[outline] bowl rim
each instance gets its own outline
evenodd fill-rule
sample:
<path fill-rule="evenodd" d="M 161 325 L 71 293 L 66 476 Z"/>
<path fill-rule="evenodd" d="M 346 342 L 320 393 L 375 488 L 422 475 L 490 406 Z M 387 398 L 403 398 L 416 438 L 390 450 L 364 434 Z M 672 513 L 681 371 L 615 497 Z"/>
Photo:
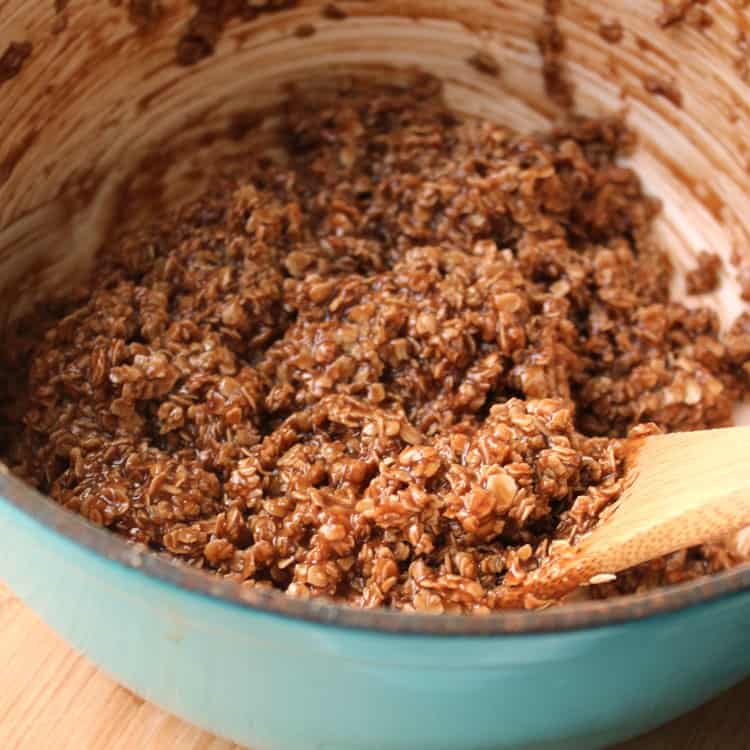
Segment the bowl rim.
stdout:
<path fill-rule="evenodd" d="M 506 610 L 480 616 L 413 613 L 380 608 L 361 609 L 320 599 L 296 599 L 279 590 L 248 589 L 235 582 L 220 578 L 139 544 L 135 544 L 63 507 L 15 477 L 0 462 L 0 499 L 52 533 L 126 569 L 131 573 L 146 575 L 165 585 L 236 608 L 346 629 L 378 631 L 393 634 L 456 636 L 482 636 L 521 635 L 576 631 L 625 623 L 666 614 L 709 602 L 750 589 L 750 563 L 684 583 L 606 600 L 579 602 L 543 610 Z"/>

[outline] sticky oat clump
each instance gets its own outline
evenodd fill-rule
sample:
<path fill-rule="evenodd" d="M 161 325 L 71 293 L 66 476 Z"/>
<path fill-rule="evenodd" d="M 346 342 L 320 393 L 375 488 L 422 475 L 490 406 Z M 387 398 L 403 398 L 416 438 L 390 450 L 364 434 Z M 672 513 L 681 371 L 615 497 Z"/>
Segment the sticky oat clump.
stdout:
<path fill-rule="evenodd" d="M 725 426 L 745 388 L 750 354 L 750 324 L 743 317 L 723 339 L 715 313 L 669 300 L 670 261 L 649 233 L 660 203 L 643 192 L 637 175 L 616 160 L 634 141 L 619 119 L 579 120 L 545 134 L 521 134 L 483 120 L 460 117 L 446 109 L 437 81 L 425 75 L 406 88 L 349 80 L 325 94 L 293 96 L 283 109 L 278 135 L 285 157 L 248 156 L 242 174 L 155 227 L 130 234 L 101 253 L 95 279 L 47 318 L 15 335 L 2 394 L 2 454 L 14 471 L 66 507 L 131 539 L 246 586 L 274 587 L 297 597 L 326 596 L 355 606 L 479 614 L 506 606 L 539 605 L 515 595 L 526 574 L 594 525 L 620 493 L 627 432 Z M 607 596 L 698 576 L 736 563 L 736 555 L 716 546 L 689 550 L 628 572 L 589 591 L 591 596 Z"/>

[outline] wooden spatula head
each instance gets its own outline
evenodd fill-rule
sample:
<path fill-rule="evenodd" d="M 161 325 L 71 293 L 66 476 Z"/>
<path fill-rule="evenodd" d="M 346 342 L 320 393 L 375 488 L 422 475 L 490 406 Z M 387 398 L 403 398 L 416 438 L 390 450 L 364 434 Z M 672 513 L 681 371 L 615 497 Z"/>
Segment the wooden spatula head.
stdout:
<path fill-rule="evenodd" d="M 646 437 L 633 442 L 626 466 L 625 489 L 612 516 L 601 523 L 569 552 L 551 559 L 530 577 L 523 587 L 530 593 L 546 599 L 559 597 L 596 576 L 615 573 L 681 549 L 725 538 L 735 531 L 750 524 L 750 426 Z"/>

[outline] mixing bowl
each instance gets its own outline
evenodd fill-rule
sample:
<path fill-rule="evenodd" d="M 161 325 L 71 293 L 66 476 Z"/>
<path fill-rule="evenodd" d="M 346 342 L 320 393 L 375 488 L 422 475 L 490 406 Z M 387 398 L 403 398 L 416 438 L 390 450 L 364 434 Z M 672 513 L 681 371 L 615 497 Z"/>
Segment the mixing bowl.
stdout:
<path fill-rule="evenodd" d="M 64 290 L 72 277 L 91 269 L 95 251 L 113 229 L 132 225 L 199 190 L 208 168 L 264 140 L 263 112 L 284 96 L 285 85 L 335 71 L 358 69 L 396 77 L 398 68 L 418 66 L 442 78 L 452 106 L 530 130 L 565 116 L 566 96 L 548 97 L 543 83 L 563 78 L 577 110 L 590 115 L 622 110 L 641 140 L 631 160 L 651 192 L 665 202 L 657 233 L 675 260 L 675 295 L 684 293 L 683 273 L 695 253 L 708 248 L 724 257 L 726 271 L 720 291 L 699 301 L 716 306 L 727 322 L 737 313 L 749 263 L 747 210 L 750 185 L 749 13 L 742 3 L 686 4 L 689 12 L 663 15 L 660 2 L 565 2 L 560 9 L 527 0 L 378 0 L 214 2 L 73 0 L 69 3 L 4 0 L 0 5 L 0 315 L 3 325 Z M 351 610 L 320 602 L 291 600 L 278 593 L 242 590 L 134 547 L 70 513 L 0 471 L 0 576 L 68 641 L 136 693 L 201 726 L 259 750 L 567 748 L 597 748 L 634 735 L 689 709 L 750 674 L 750 569 L 743 567 L 700 581 L 608 602 L 586 602 L 542 612 L 510 612 L 479 618 Z M 536 36 L 546 17 L 547 29 L 558 27 L 566 46 L 543 64 Z M 232 18 L 217 25 L 216 12 L 232 7 Z"/>

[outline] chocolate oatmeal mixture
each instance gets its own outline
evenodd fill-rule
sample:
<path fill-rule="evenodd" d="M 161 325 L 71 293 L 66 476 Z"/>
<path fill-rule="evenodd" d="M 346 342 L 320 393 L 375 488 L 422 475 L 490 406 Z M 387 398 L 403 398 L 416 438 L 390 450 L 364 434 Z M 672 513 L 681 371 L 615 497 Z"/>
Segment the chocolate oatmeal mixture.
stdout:
<path fill-rule="evenodd" d="M 616 162 L 633 140 L 619 119 L 581 120 L 544 135 L 519 134 L 487 121 L 458 117 L 446 109 L 436 80 L 424 76 L 408 89 L 349 80 L 335 96 L 294 95 L 285 107 L 279 133 L 286 157 L 247 157 L 242 176 L 154 227 L 106 247 L 91 283 L 78 291 L 41 333 L 28 323 L 4 351 L 14 353 L 0 386 L 2 453 L 12 470 L 66 507 L 126 537 L 248 586 L 274 587 L 297 597 L 326 596 L 357 606 L 476 614 L 520 603 L 514 594 L 529 571 L 591 527 L 619 494 L 626 434 L 728 425 L 750 371 L 750 315 L 720 337 L 717 315 L 669 300 L 670 261 L 649 233 L 660 202 L 644 193 L 636 174 Z M 704 547 L 669 556 L 586 590 L 590 596 L 606 596 L 683 580 L 728 567 L 738 559 L 724 547 Z"/>
<path fill-rule="evenodd" d="M 716 253 L 712 253 L 705 251 L 701 251 L 696 258 L 697 263 L 695 268 L 687 272 L 686 277 L 686 283 L 687 293 L 691 295 L 696 294 L 703 294 L 714 291 L 720 286 L 720 275 L 722 264 L 720 257 Z"/>
<path fill-rule="evenodd" d="M 0 84 L 15 78 L 21 71 L 23 67 L 32 53 L 32 46 L 30 42 L 25 41 L 23 42 L 11 42 L 6 48 L 0 56 Z"/>

